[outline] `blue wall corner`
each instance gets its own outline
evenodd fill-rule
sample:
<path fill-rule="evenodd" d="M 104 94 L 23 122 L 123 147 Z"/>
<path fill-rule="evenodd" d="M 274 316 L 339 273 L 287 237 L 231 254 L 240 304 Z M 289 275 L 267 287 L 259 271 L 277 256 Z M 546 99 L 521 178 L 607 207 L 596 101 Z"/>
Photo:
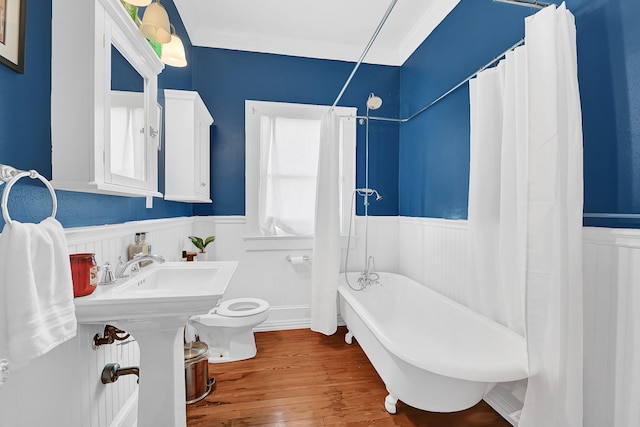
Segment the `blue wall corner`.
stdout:
<path fill-rule="evenodd" d="M 598 213 L 640 213 L 640 137 L 640 26 L 636 25 L 640 12 L 640 2 L 629 0 L 566 0 L 567 6 L 575 15 L 577 30 L 578 70 L 583 116 L 584 152 L 584 211 Z M 468 84 L 463 86 L 432 109 L 400 128 L 399 215 L 451 218 L 467 218 L 469 150 L 469 112 Z M 524 36 L 524 18 L 536 10 L 485 0 L 463 0 L 407 61 L 401 69 L 401 111 L 404 118 L 443 93 Z M 639 228 L 639 220 L 622 220 L 585 219 L 584 225 Z"/>
<path fill-rule="evenodd" d="M 464 85 L 425 112 L 400 126 L 399 183 L 399 214 L 404 216 L 461 219 L 467 217 L 469 166 L 469 134 L 470 126 L 468 85 Z M 520 40 L 524 34 L 524 17 L 530 13 L 529 8 L 516 7 L 486 0 L 462 0 L 458 5 L 404 64 L 401 71 L 401 107 L 402 117 L 408 117 L 458 84 L 482 66 Z"/>

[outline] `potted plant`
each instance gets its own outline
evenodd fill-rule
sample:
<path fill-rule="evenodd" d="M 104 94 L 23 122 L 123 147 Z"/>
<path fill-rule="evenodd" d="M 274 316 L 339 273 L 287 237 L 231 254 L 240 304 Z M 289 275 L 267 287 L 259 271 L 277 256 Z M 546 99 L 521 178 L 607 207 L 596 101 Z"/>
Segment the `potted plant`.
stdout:
<path fill-rule="evenodd" d="M 205 250 L 207 246 L 215 240 L 215 236 L 210 236 L 203 239 L 197 236 L 188 236 L 191 241 L 200 251 L 197 256 L 198 260 L 202 261 L 206 261 L 208 259 L 208 255 Z"/>

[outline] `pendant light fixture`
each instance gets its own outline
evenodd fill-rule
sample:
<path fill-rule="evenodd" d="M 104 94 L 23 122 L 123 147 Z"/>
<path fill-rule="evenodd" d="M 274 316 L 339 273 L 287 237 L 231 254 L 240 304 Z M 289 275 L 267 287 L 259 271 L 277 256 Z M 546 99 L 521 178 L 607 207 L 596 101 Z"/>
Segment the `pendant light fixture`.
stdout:
<path fill-rule="evenodd" d="M 132 5 L 142 7 L 148 6 L 151 2 L 153 0 L 126 0 L 126 2 Z"/>
<path fill-rule="evenodd" d="M 162 49 L 161 60 L 165 64 L 176 67 L 185 67 L 187 64 L 184 46 L 180 38 L 176 35 L 175 27 L 171 24 L 172 33 L 171 34 L 171 39 L 169 43 L 163 45 Z"/>
<path fill-rule="evenodd" d="M 140 31 L 146 38 L 161 44 L 169 43 L 171 40 L 171 32 L 169 18 L 165 9 L 159 2 L 159 0 L 156 0 L 147 6 L 144 13 L 140 27 Z"/>

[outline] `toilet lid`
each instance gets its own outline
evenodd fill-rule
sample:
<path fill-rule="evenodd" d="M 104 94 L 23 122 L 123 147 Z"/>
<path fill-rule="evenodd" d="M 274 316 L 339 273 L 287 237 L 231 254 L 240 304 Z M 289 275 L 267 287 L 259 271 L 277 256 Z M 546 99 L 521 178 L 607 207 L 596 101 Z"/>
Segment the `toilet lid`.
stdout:
<path fill-rule="evenodd" d="M 222 316 L 235 317 L 246 317 L 261 313 L 269 308 L 268 302 L 264 300 L 256 298 L 237 298 L 221 302 L 215 309 L 215 313 L 216 313 Z"/>

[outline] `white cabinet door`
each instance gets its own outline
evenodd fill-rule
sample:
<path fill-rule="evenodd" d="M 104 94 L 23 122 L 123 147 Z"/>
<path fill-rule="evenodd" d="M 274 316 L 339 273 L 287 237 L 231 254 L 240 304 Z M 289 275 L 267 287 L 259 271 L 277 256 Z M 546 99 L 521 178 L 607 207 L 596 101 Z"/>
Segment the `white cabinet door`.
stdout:
<path fill-rule="evenodd" d="M 131 196 L 162 196 L 158 191 L 157 76 L 164 66 L 145 38 L 140 34 L 137 27 L 119 0 L 94 0 L 75 2 L 72 7 L 68 1 L 53 1 L 52 6 L 52 76 L 51 111 L 52 153 L 52 183 L 55 188 L 74 191 Z M 126 66 L 123 73 L 139 89 L 128 91 L 111 85 L 119 69 L 112 69 L 119 64 Z M 111 123 L 117 117 L 129 120 L 129 124 Z"/>
<path fill-rule="evenodd" d="M 211 203 L 210 194 L 210 126 L 214 122 L 204 103 L 197 92 L 165 89 L 165 192 L 164 199 L 169 200 L 196 203 Z"/>
<path fill-rule="evenodd" d="M 197 140 L 198 154 L 194 162 L 197 166 L 198 164 L 194 192 L 204 200 L 210 200 L 210 125 L 208 121 L 197 120 L 196 125 L 198 129 L 198 142 Z"/>

